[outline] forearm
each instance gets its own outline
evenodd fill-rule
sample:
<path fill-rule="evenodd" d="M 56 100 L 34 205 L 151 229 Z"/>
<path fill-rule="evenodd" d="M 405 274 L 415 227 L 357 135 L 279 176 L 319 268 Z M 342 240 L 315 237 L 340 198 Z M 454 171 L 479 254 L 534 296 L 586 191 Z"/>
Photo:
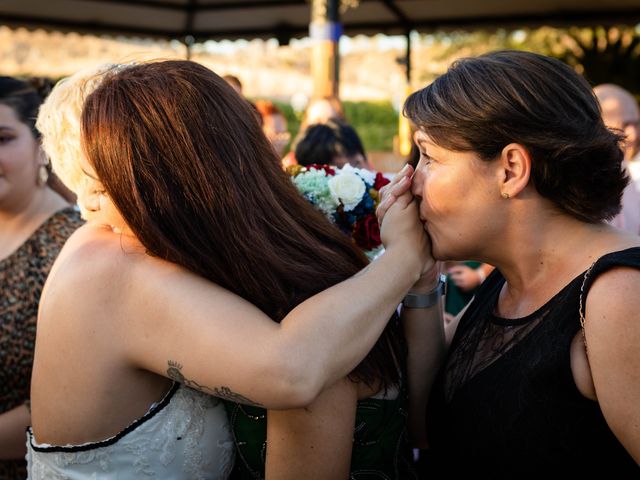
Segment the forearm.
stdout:
<path fill-rule="evenodd" d="M 0 460 L 4 460 L 23 459 L 26 453 L 26 429 L 30 423 L 30 413 L 26 405 L 23 404 L 8 411 L 0 414 Z"/>
<path fill-rule="evenodd" d="M 428 448 L 425 424 L 425 411 L 432 384 L 446 352 L 446 345 L 444 333 L 444 296 L 441 296 L 436 304 L 429 308 L 402 308 L 401 318 L 408 346 L 407 371 L 409 387 L 409 428 L 410 440 L 413 446 L 419 448 Z"/>
<path fill-rule="evenodd" d="M 357 275 L 311 298 L 294 309 L 281 323 L 286 334 L 282 346 L 288 354 L 288 365 L 293 369 L 290 374 L 313 383 L 307 387 L 313 390 L 311 399 L 326 386 L 347 375 L 365 357 L 381 334 L 389 319 L 408 290 L 418 278 L 420 271 L 410 263 L 416 260 L 399 249 L 385 251 L 383 255 Z"/>

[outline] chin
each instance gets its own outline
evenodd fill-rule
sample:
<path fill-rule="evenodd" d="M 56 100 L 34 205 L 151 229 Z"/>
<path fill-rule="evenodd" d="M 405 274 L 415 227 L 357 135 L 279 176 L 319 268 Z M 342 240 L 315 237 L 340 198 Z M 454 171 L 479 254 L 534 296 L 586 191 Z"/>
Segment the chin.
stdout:
<path fill-rule="evenodd" d="M 444 244 L 432 238 L 432 243 L 431 252 L 434 259 L 438 261 L 445 261 L 456 260 L 456 253 L 449 248 L 446 248 L 446 241 Z"/>

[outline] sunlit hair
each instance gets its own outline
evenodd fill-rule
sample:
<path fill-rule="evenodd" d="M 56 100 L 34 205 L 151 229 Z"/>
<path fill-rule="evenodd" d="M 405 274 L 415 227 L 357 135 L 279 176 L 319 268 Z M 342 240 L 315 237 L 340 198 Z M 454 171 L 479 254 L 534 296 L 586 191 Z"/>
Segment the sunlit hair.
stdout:
<path fill-rule="evenodd" d="M 367 264 L 366 257 L 350 240 L 300 195 L 287 174 L 281 169 L 278 158 L 262 131 L 252 107 L 220 77 L 205 67 L 191 61 L 163 61 L 136 65 L 106 77 L 96 90 L 87 97 L 81 123 L 83 150 L 111 199 L 133 232 L 151 254 L 180 265 L 245 298 L 277 322 L 305 299 L 353 275 Z M 397 323 L 392 322 L 370 354 L 352 374 L 352 378 L 385 385 L 396 383 L 399 375 L 393 359 L 401 354 Z"/>
<path fill-rule="evenodd" d="M 82 193 L 89 179 L 81 170 L 80 121 L 82 110 L 86 96 L 92 92 L 102 81 L 105 75 L 120 66 L 113 64 L 104 64 L 99 66 L 82 70 L 58 82 L 40 108 L 36 123 L 36 127 L 41 134 L 43 148 L 51 162 L 53 170 L 67 187 L 78 195 Z"/>
<path fill-rule="evenodd" d="M 583 221 L 593 223 L 612 218 L 620 211 L 621 197 L 628 180 L 621 163 L 623 159 L 620 136 L 606 128 L 602 120 L 598 102 L 587 81 L 567 65 L 556 59 L 524 51 L 497 51 L 477 57 L 458 60 L 431 84 L 410 96 L 405 103 L 404 113 L 419 128 L 426 132 L 435 143 L 451 150 L 476 152 L 483 161 L 493 161 L 508 143 L 519 143 L 527 148 L 532 158 L 531 181 L 540 195 L 550 200 L 557 209 Z"/>

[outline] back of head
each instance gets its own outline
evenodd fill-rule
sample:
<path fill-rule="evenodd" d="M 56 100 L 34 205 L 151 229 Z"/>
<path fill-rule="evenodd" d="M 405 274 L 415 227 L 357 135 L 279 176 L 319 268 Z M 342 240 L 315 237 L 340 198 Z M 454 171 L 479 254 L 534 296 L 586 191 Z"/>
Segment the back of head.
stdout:
<path fill-rule="evenodd" d="M 302 256 L 302 243 L 313 243 L 300 223 L 308 217 L 323 225 L 327 224 L 298 193 L 279 164 L 279 160 L 262 131 L 251 106 L 221 78 L 205 67 L 190 61 L 164 61 L 136 65 L 107 76 L 96 90 L 87 97 L 82 117 L 83 149 L 110 196 L 132 230 L 151 253 L 184 266 L 249 299 L 273 315 L 288 302 L 281 301 L 283 296 L 290 297 L 293 291 L 285 285 L 292 280 L 272 280 L 273 287 L 285 289 L 270 299 L 264 287 L 270 277 L 297 275 L 296 255 Z M 274 249 L 289 250 L 290 258 L 282 260 L 282 254 L 274 256 Z M 313 255 L 306 251 L 307 265 Z M 343 261 L 342 272 L 338 276 L 345 276 Z M 289 271 L 282 266 L 288 262 Z"/>
<path fill-rule="evenodd" d="M 331 120 L 323 124 L 316 124 L 308 127 L 297 144 L 295 150 L 296 159 L 300 165 L 306 166 L 314 164 L 323 164 L 334 165 L 338 157 L 348 159 L 360 156 L 366 161 L 366 155 L 361 141 L 355 129 L 345 123 Z"/>
<path fill-rule="evenodd" d="M 178 264 L 245 298 L 277 321 L 303 300 L 355 274 L 368 261 L 356 246 L 300 195 L 288 176 L 280 166 L 279 159 L 262 131 L 252 107 L 220 77 L 202 65 L 188 61 L 164 61 L 135 65 L 108 76 L 86 100 L 81 125 L 84 152 L 113 202 L 149 253 Z M 397 378 L 388 356 L 388 342 L 380 342 L 376 356 L 385 360 L 366 367 L 361 378 Z"/>
<path fill-rule="evenodd" d="M 86 175 L 82 172 L 79 160 L 81 156 L 80 133 L 80 119 L 85 97 L 91 93 L 102 81 L 105 75 L 120 67 L 114 64 L 106 64 L 79 71 L 73 75 L 58 82 L 42 105 L 37 116 L 36 127 L 42 135 L 42 145 L 51 162 L 54 172 L 68 188 L 77 194 L 84 189 L 86 182 Z"/>
<path fill-rule="evenodd" d="M 42 102 L 42 98 L 35 88 L 26 82 L 12 77 L 4 76 L 0 76 L 0 104 L 10 107 L 15 112 L 16 116 L 19 120 L 30 128 L 35 138 L 39 138 L 40 134 L 35 127 L 35 122 L 38 110 Z"/>
<path fill-rule="evenodd" d="M 620 210 L 621 195 L 628 180 L 622 168 L 621 137 L 607 129 L 602 121 L 598 103 L 588 83 L 570 67 L 556 59 L 523 51 L 502 51 L 456 61 L 448 71 L 428 86 L 410 96 L 405 105 L 405 115 L 442 147 L 459 151 L 475 151 L 484 161 L 492 161 L 509 142 L 523 144 L 532 156 L 532 181 L 538 193 L 552 202 L 556 208 L 586 222 L 597 222 L 611 218 Z"/>

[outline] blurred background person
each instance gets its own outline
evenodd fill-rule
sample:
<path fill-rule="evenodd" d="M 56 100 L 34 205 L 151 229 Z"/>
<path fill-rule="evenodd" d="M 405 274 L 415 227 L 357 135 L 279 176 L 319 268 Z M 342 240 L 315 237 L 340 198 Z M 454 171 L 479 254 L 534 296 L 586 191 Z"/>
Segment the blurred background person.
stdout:
<path fill-rule="evenodd" d="M 282 162 L 284 167 L 297 164 L 295 152 L 297 145 L 305 135 L 308 128 L 313 125 L 320 124 L 324 124 L 331 120 L 347 123 L 342 104 L 338 98 L 329 96 L 319 97 L 311 99 L 305 110 L 296 136 L 292 143 L 291 151 L 283 158 Z"/>
<path fill-rule="evenodd" d="M 463 262 L 451 262 L 447 269 L 447 282 L 445 300 L 445 320 L 447 324 L 471 301 L 476 292 L 487 276 L 494 268 L 489 264 L 471 261 L 465 261 Z"/>
<path fill-rule="evenodd" d="M 263 131 L 273 146 L 279 158 L 283 157 L 285 150 L 291 139 L 291 135 L 288 129 L 287 119 L 278 106 L 271 101 L 267 100 L 255 100 L 255 106 L 262 119 L 262 127 Z"/>
<path fill-rule="evenodd" d="M 622 200 L 622 208 L 619 214 L 609 222 L 613 225 L 636 235 L 640 234 L 640 161 L 639 156 L 640 138 L 638 134 L 638 130 L 640 119 L 640 111 L 636 100 L 630 92 L 614 84 L 600 84 L 593 89 L 600 104 L 602 119 L 606 126 L 622 133 L 625 137 L 623 146 L 625 167 L 629 173 L 631 180 L 629 184 L 625 189 Z"/>
<path fill-rule="evenodd" d="M 325 164 L 335 166 L 340 168 L 347 164 L 357 168 L 371 169 L 362 142 L 355 129 L 343 122 L 332 119 L 323 124 L 317 124 L 309 126 L 297 144 L 295 150 L 295 156 L 298 164 L 305 166 L 316 164 L 321 165 Z"/>
<path fill-rule="evenodd" d="M 50 187 L 51 176 L 47 159 L 40 147 L 39 136 L 34 124 L 42 96 L 26 82 L 9 77 L 0 77 L 0 479 L 7 480 L 26 478 L 25 448 L 25 431 L 30 422 L 29 399 L 38 304 L 43 285 L 53 262 L 67 238 L 82 222 L 78 214 L 71 205 Z"/>
<path fill-rule="evenodd" d="M 335 120 L 346 121 L 346 118 L 342 104 L 338 98 L 329 96 L 318 97 L 311 100 L 306 109 L 300 126 L 300 131 L 303 132 L 310 125 L 327 123 L 330 120 Z"/>
<path fill-rule="evenodd" d="M 243 87 L 242 83 L 238 77 L 234 75 L 230 74 L 227 74 L 222 77 L 239 95 L 240 95 L 244 97 L 243 92 Z"/>

